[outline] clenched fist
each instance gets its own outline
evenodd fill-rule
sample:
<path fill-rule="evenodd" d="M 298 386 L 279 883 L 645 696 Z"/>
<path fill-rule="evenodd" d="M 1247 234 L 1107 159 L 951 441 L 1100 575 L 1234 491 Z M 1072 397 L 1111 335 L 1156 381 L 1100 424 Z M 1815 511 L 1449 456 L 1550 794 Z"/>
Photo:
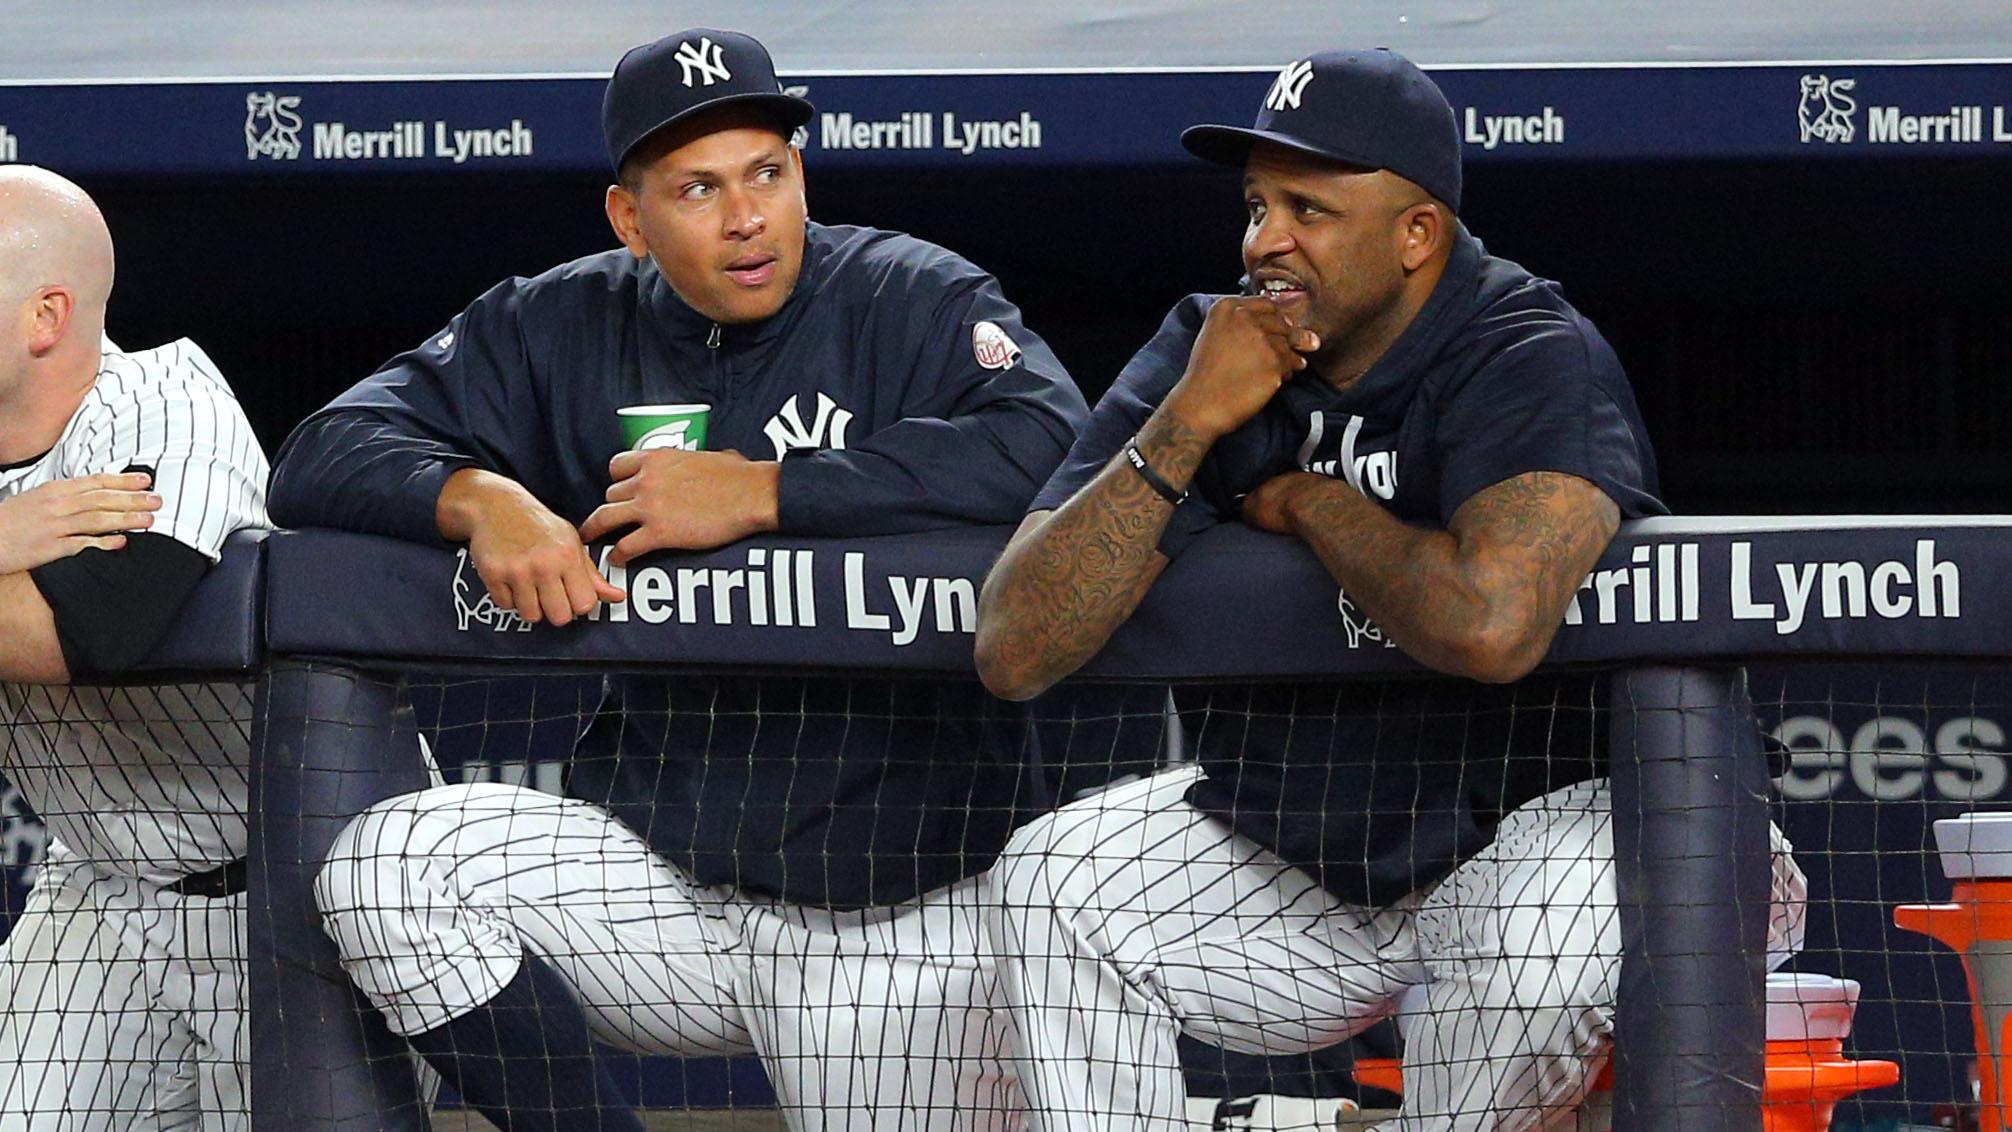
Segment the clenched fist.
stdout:
<path fill-rule="evenodd" d="M 1236 297 L 1219 300 L 1209 312 L 1191 354 L 1185 374 L 1168 396 L 1164 406 L 1189 428 L 1211 444 L 1255 416 L 1293 374 L 1307 366 L 1307 354 L 1320 349 L 1319 337 L 1310 330 L 1293 326 L 1270 299 L 1259 297 Z"/>

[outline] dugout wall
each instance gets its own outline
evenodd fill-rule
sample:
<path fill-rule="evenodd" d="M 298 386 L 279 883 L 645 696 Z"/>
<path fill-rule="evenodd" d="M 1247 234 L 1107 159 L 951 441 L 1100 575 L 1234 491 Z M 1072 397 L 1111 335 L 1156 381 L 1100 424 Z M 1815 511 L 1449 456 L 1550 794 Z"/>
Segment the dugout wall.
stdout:
<path fill-rule="evenodd" d="M 1236 287 L 1237 178 L 1187 159 L 1174 139 L 1192 121 L 1249 117 L 1280 62 L 1321 44 L 1374 40 L 1411 53 L 1446 86 L 1468 139 L 1467 221 L 1492 249 L 1558 281 L 1618 347 L 1662 456 L 1666 495 L 1681 513 L 1983 510 L 2012 472 L 2001 438 L 2012 426 L 2012 308 L 1976 253 L 2012 247 L 2012 162 L 2001 128 L 2012 42 L 1999 9 L 1973 0 L 1893 8 L 1857 0 L 1789 11 L 1734 4 L 1526 5 L 1480 15 L 1460 5 L 1275 5 L 1228 36 L 1209 3 L 1157 0 L 1104 20 L 1056 2 L 987 9 L 778 0 L 735 15 L 769 39 L 789 84 L 806 87 L 822 113 L 806 140 L 813 217 L 907 229 L 960 250 L 995 272 L 1089 392 L 1098 393 L 1181 294 Z M 426 337 L 495 280 L 608 247 L 597 119 L 600 84 L 621 49 L 665 31 L 663 15 L 619 3 L 483 5 L 479 12 L 365 2 L 338 11 L 112 3 L 59 14 L 17 13 L 0 45 L 0 160 L 46 162 L 80 181 L 103 201 L 123 253 L 111 331 L 134 345 L 192 335 L 232 378 L 267 443 L 387 357 Z M 355 138 L 418 123 L 423 145 L 396 155 Z M 999 126 L 981 147 L 944 146 L 955 121 Z M 907 117 L 932 125 L 858 146 L 853 133 Z M 456 150 L 456 132 L 513 139 L 516 121 L 532 144 Z"/>
<path fill-rule="evenodd" d="M 993 269 L 1093 395 L 1182 293 L 1235 285 L 1236 177 L 1185 161 L 1168 131 L 1195 119 L 1246 115 L 1302 34 L 1390 43 L 1427 63 L 1483 137 L 1469 144 L 1469 223 L 1492 249 L 1559 280 L 1615 343 L 1632 376 L 1663 461 L 1667 495 L 1680 511 L 2003 510 L 2012 414 L 2012 299 L 1985 265 L 2012 244 L 2012 165 L 1996 128 L 2012 49 L 2001 10 L 1974 2 L 1889 7 L 1853 1 L 1785 12 L 1734 3 L 1522 6 L 1477 18 L 1463 5 L 1273 5 L 1275 21 L 1223 30 L 1215 5 L 1167 0 L 1110 20 L 1047 2 L 916 20 L 913 5 L 780 2 L 736 10 L 826 113 L 887 121 L 910 109 L 978 121 L 1041 120 L 1042 148 L 874 150 L 825 147 L 822 118 L 809 160 L 814 218 L 900 227 L 958 248 Z M 105 206 L 122 255 L 111 333 L 128 346 L 192 335 L 231 377 L 270 450 L 299 418 L 393 353 L 423 339 L 493 281 L 604 247 L 595 86 L 622 48 L 663 31 L 660 14 L 593 0 L 561 9 L 515 1 L 459 12 L 366 1 L 340 11 L 198 3 L 11 12 L 0 46 L 0 160 L 44 162 L 79 179 Z M 1934 894 L 1938 881 L 1917 855 L 1929 820 L 2006 797 L 2002 755 L 2012 693 L 2002 668 L 1890 659 L 1753 666 L 1761 715 L 1799 754 L 1784 782 L 1790 836 L 1829 844 L 1832 892 L 1813 929 L 1833 931 L 1834 970 L 1881 969 L 1888 994 L 1870 994 L 1857 1020 L 1864 1049 L 1912 1051 L 1903 1085 L 1916 1116 L 1967 1088 L 1953 967 L 1921 941 L 1887 935 L 1887 906 Z M 494 129 L 515 117 L 534 127 L 532 152 L 455 162 L 317 157 L 315 130 L 417 121 Z M 558 706 L 542 724 L 487 731 L 507 753 L 470 773 L 554 777 Z M 265 134 L 248 97 L 300 98 L 299 158 L 251 148 Z M 39 845 L 25 801 L 5 794 L 5 850 L 25 866 Z M 1488 123 L 1548 118 L 1563 119 L 1563 141 L 1487 141 Z M 1805 77 L 1829 81 L 1832 95 L 1809 101 Z M 489 710 L 452 702 L 450 722 Z"/>
<path fill-rule="evenodd" d="M 270 546 L 268 641 L 273 660 L 262 703 L 254 909 L 255 970 L 264 1007 L 255 1014 L 257 1073 L 260 1118 L 290 1126 L 349 1127 L 419 1110 L 409 1064 L 368 1016 L 353 1013 L 303 893 L 325 845 L 350 814 L 377 798 L 424 783 L 410 699 L 453 673 L 452 681 L 535 672 L 889 671 L 928 680 L 968 681 L 971 600 L 1004 530 L 840 542 L 758 542 L 704 555 L 668 556 L 633 569 L 663 571 L 653 608 L 565 631 L 525 630 L 497 611 L 476 609 L 457 556 L 382 540 L 317 532 L 282 533 Z M 1614 668 L 1609 720 L 1624 928 L 1617 1099 L 1628 1128 L 1750 1127 L 1757 1095 L 1760 1000 L 1768 767 L 1736 664 L 1760 656 L 1807 662 L 1847 656 L 1926 657 L 1969 664 L 1942 675 L 1943 695 L 1988 712 L 2012 617 L 1992 579 L 2012 519 L 1653 520 L 1629 525 L 1582 590 L 1548 663 Z M 1421 673 L 1348 603 L 1297 543 L 1225 527 L 1181 559 L 1084 676 L 1151 687 L 1255 679 L 1293 684 Z M 1882 838 L 1881 878 L 1866 893 L 1854 852 L 1833 855 L 1814 821 L 1786 819 L 1812 883 L 1813 930 L 1802 969 L 1859 979 L 1866 1016 L 1926 1008 L 1934 1023 L 1866 1052 L 1900 1059 L 1920 1108 L 1954 1096 L 1949 1076 L 1962 1073 L 1967 994 L 1950 961 L 1898 936 L 1842 940 L 1833 925 L 1938 894 L 1924 843 L 1927 819 L 1953 810 L 1915 804 L 1910 844 Z M 678 579 L 778 563 L 761 588 L 789 590 L 792 615 L 757 624 L 747 600 L 682 586 Z M 1987 723 L 1944 729 L 1943 779 L 1963 778 L 1957 746 L 1970 752 L 1969 781 L 2004 771 Z M 582 701 L 557 687 L 539 710 L 511 700 L 498 724 L 573 717 Z M 1795 732 L 1790 782 L 1841 756 Z M 1834 828 L 1858 821 L 1850 803 L 1806 815 Z M 1768 687 L 1776 711 L 1792 702 L 1779 686 Z"/>

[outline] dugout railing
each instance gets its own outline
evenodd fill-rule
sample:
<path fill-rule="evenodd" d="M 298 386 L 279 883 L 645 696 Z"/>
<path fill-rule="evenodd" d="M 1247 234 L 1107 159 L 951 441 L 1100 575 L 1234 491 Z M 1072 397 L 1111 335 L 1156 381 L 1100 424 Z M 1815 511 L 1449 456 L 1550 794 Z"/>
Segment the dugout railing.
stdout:
<path fill-rule="evenodd" d="M 630 569 L 630 608 L 569 629 L 527 628 L 488 600 L 460 554 L 330 531 L 279 532 L 265 546 L 265 661 L 254 741 L 251 929 L 256 1128 L 421 1128 L 425 1117 L 412 1062 L 341 976 L 308 890 L 334 834 L 368 804 L 429 783 L 419 737 L 442 726 L 442 694 L 488 681 L 615 672 L 884 673 L 925 681 L 968 681 L 977 586 L 1007 532 L 980 530 L 852 541 L 760 540 L 706 554 L 659 556 Z M 2012 605 L 1998 576 L 2012 517 L 1652 520 L 1628 525 L 1579 592 L 1546 665 L 1607 670 L 1604 712 L 1625 949 L 1616 1015 L 1616 1130 L 1756 1128 L 1761 1072 L 1769 762 L 1753 720 L 1743 663 L 1923 658 L 1989 665 L 2012 652 Z M 1296 543 L 1229 526 L 1207 536 L 1165 573 L 1136 614 L 1081 678 L 1151 687 L 1224 681 L 1300 682 L 1422 677 Z M 545 707 L 461 720 L 462 738 L 522 747 L 522 727 L 592 711 L 588 693 L 547 688 Z M 1964 1010 L 1963 991 L 1944 968 L 1927 982 L 1946 1011 Z M 1799 765 L 1839 753 L 1788 735 Z M 1968 1039 L 1948 1023 L 1939 1048 L 1961 1058 Z M 1927 867 L 1918 843 L 1894 849 L 1916 875 Z M 1790 693 L 1769 684 L 1778 717 Z"/>

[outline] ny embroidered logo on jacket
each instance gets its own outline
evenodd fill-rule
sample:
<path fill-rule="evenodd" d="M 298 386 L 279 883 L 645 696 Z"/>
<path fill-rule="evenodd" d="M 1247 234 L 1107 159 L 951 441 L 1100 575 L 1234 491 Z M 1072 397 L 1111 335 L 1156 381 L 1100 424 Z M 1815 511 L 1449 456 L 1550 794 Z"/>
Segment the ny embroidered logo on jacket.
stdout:
<path fill-rule="evenodd" d="M 855 414 L 842 408 L 827 395 L 819 391 L 816 396 L 816 405 L 813 419 L 806 425 L 798 405 L 798 395 L 791 395 L 764 427 L 764 432 L 773 445 L 776 459 L 781 460 L 789 450 L 803 448 L 821 448 L 842 449 L 846 447 L 846 431 Z"/>

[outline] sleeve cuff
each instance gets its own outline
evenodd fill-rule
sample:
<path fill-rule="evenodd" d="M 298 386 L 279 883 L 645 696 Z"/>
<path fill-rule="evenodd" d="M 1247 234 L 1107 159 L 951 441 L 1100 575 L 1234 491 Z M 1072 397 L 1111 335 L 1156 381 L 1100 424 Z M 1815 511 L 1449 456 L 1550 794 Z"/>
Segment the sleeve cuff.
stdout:
<path fill-rule="evenodd" d="M 403 540 L 433 546 L 453 546 L 440 532 L 438 514 L 439 498 L 449 477 L 461 469 L 481 466 L 472 460 L 435 459 L 413 470 L 401 488 L 387 504 L 386 520 L 392 528 L 391 533 Z"/>
<path fill-rule="evenodd" d="M 819 505 L 824 493 L 820 491 L 826 465 L 818 459 L 818 451 L 814 449 L 791 449 L 781 458 L 777 484 L 777 532 L 784 535 L 815 536 L 825 532 L 821 529 L 830 517 Z"/>
<path fill-rule="evenodd" d="M 1213 510 L 1203 498 L 1192 494 L 1176 506 L 1157 544 L 1158 551 L 1169 560 L 1175 559 L 1206 531 L 1219 524 Z"/>

